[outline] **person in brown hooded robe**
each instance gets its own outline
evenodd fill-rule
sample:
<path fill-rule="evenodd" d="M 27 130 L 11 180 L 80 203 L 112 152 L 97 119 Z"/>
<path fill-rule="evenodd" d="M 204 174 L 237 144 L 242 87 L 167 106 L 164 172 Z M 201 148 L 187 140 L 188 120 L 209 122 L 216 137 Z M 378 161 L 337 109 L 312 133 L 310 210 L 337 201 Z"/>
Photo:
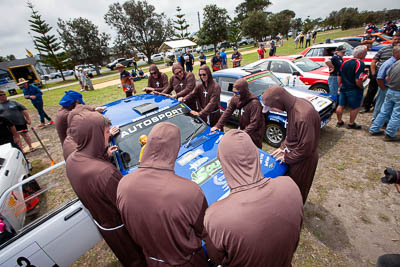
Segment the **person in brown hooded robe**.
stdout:
<path fill-rule="evenodd" d="M 116 201 L 117 187 L 122 175 L 114 165 L 104 159 L 104 153 L 110 133 L 109 134 L 110 121 L 97 112 L 90 112 L 86 114 L 77 114 L 68 129 L 72 129 L 71 134 L 77 145 L 77 150 L 72 153 L 66 161 L 66 173 L 74 191 L 83 204 L 90 212 L 104 239 L 116 256 L 124 266 L 146 266 L 144 256 L 141 249 L 130 236 L 123 223 L 117 207 Z"/>
<path fill-rule="evenodd" d="M 117 203 L 122 219 L 132 238 L 142 247 L 148 266 L 208 266 L 207 259 L 203 250 L 201 241 L 204 233 L 203 218 L 208 204 L 200 187 L 195 183 L 185 178 L 177 176 L 174 171 L 175 164 L 181 144 L 180 131 L 176 125 L 167 122 L 163 122 L 154 126 L 149 135 L 138 169 L 122 178 L 117 191 Z"/>
<path fill-rule="evenodd" d="M 207 65 L 202 65 L 199 70 L 199 75 L 202 83 L 198 83 L 192 92 L 184 97 L 179 98 L 178 100 L 185 103 L 195 100 L 197 104 L 197 109 L 199 112 L 191 110 L 191 113 L 196 116 L 200 116 L 203 120 L 211 126 L 214 126 L 218 121 L 221 115 L 219 107 L 220 105 L 220 99 L 221 89 L 219 85 L 213 78 L 210 69 Z"/>
<path fill-rule="evenodd" d="M 218 130 L 222 131 L 224 125 L 231 117 L 235 110 L 239 110 L 238 118 L 239 128 L 247 133 L 251 138 L 256 146 L 261 149 L 262 147 L 262 141 L 264 136 L 265 130 L 265 121 L 264 116 L 262 112 L 262 106 L 259 100 L 254 94 L 250 92 L 248 86 L 248 82 L 244 79 L 239 79 L 234 83 L 233 88 L 234 97 L 232 97 L 227 108 L 222 115 L 218 122 L 211 130 L 212 131 Z"/>
<path fill-rule="evenodd" d="M 320 136 L 320 129 L 321 123 L 319 114 L 308 100 L 296 97 L 291 94 L 281 86 L 272 86 L 265 91 L 262 98 L 266 109 L 275 108 L 287 112 L 287 121 L 286 138 L 278 149 L 274 151 L 271 155 L 281 161 L 286 162 L 289 166 L 289 170 L 288 174 L 296 183 L 299 187 L 303 198 L 303 203 L 305 203 L 313 181 L 318 162 L 318 147 Z"/>
<path fill-rule="evenodd" d="M 243 131 L 235 129 L 225 134 L 218 147 L 218 157 L 227 183 L 230 188 L 230 193 L 228 197 L 212 204 L 207 210 L 204 223 L 207 234 L 205 241 L 208 255 L 213 263 L 233 267 L 249 266 L 254 267 L 277 266 L 282 267 L 291 266 L 291 261 L 297 246 L 300 234 L 303 214 L 302 198 L 299 189 L 290 177 L 282 176 L 274 178 L 264 178 L 261 172 L 260 162 L 258 150 L 248 135 Z"/>
<path fill-rule="evenodd" d="M 154 91 L 160 93 L 167 89 L 169 85 L 168 84 L 168 76 L 164 73 L 160 72 L 156 65 L 152 64 L 149 69 L 149 71 L 148 86 L 143 90 L 147 92 L 145 93 L 150 93 Z"/>
<path fill-rule="evenodd" d="M 194 74 L 191 72 L 185 72 L 183 68 L 180 64 L 174 64 L 172 68 L 173 75 L 170 79 L 169 83 L 169 87 L 162 92 L 162 93 L 167 94 L 171 94 L 172 90 L 177 94 L 173 97 L 177 99 L 181 97 L 185 97 L 187 95 L 192 92 L 196 85 L 196 80 Z M 190 101 L 186 102 L 187 107 L 188 105 L 192 110 L 196 110 L 196 105 L 195 101 L 189 102 Z"/>

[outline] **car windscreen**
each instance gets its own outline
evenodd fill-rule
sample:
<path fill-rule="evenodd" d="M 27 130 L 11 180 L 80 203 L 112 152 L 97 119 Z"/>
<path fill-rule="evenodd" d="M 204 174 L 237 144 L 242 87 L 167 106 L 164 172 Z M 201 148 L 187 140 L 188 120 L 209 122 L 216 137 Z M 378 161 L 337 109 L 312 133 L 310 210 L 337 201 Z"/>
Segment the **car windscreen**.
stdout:
<path fill-rule="evenodd" d="M 115 140 L 122 163 L 124 169 L 127 169 L 136 166 L 138 163 L 141 147 L 139 139 L 143 134 L 148 136 L 153 126 L 160 122 L 169 122 L 179 126 L 181 137 L 181 145 L 187 142 L 193 137 L 196 137 L 191 135 L 195 132 L 198 134 L 202 132 L 207 127 L 205 123 L 201 121 L 198 117 L 192 116 L 189 109 L 184 104 L 179 104 L 172 107 L 155 113 L 142 119 L 120 127 L 120 131 Z"/>
<path fill-rule="evenodd" d="M 387 40 L 390 40 L 388 41 L 392 40 L 392 37 L 389 36 L 384 34 L 380 34 L 380 36 Z"/>
<path fill-rule="evenodd" d="M 283 84 L 277 78 L 277 77 L 270 72 L 266 72 L 256 75 L 246 78 L 249 84 L 249 90 L 257 96 L 259 96 L 263 94 L 265 90 L 271 86 L 276 85 L 283 86 Z"/>
<path fill-rule="evenodd" d="M 301 58 L 293 61 L 293 63 L 303 71 L 306 72 L 312 71 L 317 69 L 321 68 L 321 65 L 307 58 Z"/>

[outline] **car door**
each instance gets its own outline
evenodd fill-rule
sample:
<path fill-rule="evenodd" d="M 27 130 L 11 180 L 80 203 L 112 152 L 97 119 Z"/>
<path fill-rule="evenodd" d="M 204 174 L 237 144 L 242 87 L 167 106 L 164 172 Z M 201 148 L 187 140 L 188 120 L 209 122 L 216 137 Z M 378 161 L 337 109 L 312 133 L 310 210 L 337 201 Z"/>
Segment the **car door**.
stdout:
<path fill-rule="evenodd" d="M 238 79 L 235 78 L 227 77 L 219 77 L 217 80 L 217 81 L 221 88 L 221 94 L 220 99 L 221 107 L 224 109 L 226 109 L 229 104 L 230 100 L 233 96 L 233 86 L 234 82 Z"/>
<path fill-rule="evenodd" d="M 48 169 L 23 181 L 10 188 L 1 196 L 0 217 L 5 226 L 0 236 L 0 266 L 68 266 L 102 239 L 89 213 L 76 196 L 65 176 L 64 162 L 55 165 L 53 169 Z M 20 228 L 10 223 L 12 217 L 21 212 L 26 212 L 24 225 Z M 28 196 L 24 190 L 24 198 L 22 202 L 12 201 L 11 197 L 15 191 L 20 191 L 23 186 L 31 189 Z M 9 206 L 15 208 L 10 212 Z M 18 211 L 14 213 L 16 205 Z"/>
<path fill-rule="evenodd" d="M 321 61 L 325 61 L 324 54 L 324 48 L 319 47 L 317 48 L 311 48 L 304 56 L 309 58 L 314 61 L 320 62 Z"/>
<path fill-rule="evenodd" d="M 269 67 L 269 70 L 274 73 L 283 84 L 287 85 L 291 79 L 293 75 L 293 70 L 289 64 L 288 62 L 280 60 L 271 60 L 271 63 Z"/>

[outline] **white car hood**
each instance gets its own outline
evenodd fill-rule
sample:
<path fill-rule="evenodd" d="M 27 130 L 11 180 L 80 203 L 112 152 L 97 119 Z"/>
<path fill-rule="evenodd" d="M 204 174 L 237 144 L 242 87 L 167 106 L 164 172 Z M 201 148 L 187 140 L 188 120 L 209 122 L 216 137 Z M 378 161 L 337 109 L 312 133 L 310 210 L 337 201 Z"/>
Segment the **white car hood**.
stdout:
<path fill-rule="evenodd" d="M 328 98 L 321 96 L 316 95 L 302 91 L 290 88 L 285 88 L 288 92 L 297 97 L 305 99 L 311 102 L 313 105 L 317 112 L 319 112 L 331 104 L 333 101 Z"/>

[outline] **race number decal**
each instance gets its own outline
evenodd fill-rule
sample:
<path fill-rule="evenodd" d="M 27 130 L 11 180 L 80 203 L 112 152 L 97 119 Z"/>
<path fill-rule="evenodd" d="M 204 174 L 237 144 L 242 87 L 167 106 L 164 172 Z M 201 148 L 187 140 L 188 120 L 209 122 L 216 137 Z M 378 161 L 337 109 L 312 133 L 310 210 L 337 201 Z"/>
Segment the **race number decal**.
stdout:
<path fill-rule="evenodd" d="M 1 262 L 0 265 L 2 267 L 8 267 L 13 266 L 17 267 L 21 266 L 26 267 L 59 267 L 40 247 L 36 242 L 35 242 L 30 245 L 17 253 L 4 262 Z"/>

